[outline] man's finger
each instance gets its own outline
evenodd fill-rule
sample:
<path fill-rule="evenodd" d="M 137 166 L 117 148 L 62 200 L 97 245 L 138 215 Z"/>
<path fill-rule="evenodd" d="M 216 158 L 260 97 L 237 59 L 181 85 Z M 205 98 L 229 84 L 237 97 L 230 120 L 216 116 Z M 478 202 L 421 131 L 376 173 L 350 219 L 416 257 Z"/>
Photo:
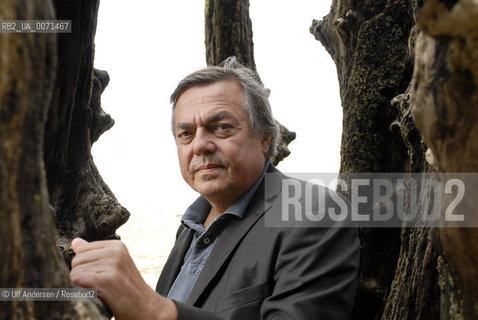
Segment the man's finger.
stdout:
<path fill-rule="evenodd" d="M 77 253 L 77 252 L 80 248 L 89 243 L 85 240 L 80 238 L 76 238 L 72 240 L 71 246 L 74 252 Z"/>

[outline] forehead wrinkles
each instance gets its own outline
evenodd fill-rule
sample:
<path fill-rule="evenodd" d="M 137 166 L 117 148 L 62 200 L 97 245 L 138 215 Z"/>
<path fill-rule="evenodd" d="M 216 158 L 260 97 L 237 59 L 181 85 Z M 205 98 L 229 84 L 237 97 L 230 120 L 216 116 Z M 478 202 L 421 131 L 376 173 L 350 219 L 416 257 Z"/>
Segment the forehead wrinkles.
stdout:
<path fill-rule="evenodd" d="M 238 106 L 242 107 L 243 101 L 243 96 L 242 92 L 229 92 L 227 93 L 222 91 L 217 93 L 203 92 L 199 91 L 195 92 L 189 92 L 189 90 L 193 90 L 195 88 L 191 88 L 182 95 L 178 100 L 177 106 L 182 106 L 191 107 L 210 104 L 213 105 L 222 105 L 227 106 L 231 105 Z"/>
<path fill-rule="evenodd" d="M 187 89 L 182 93 L 178 99 L 178 103 L 182 100 L 186 103 L 196 98 L 203 97 L 203 101 L 196 101 L 199 102 L 208 102 L 215 99 L 233 103 L 238 103 L 242 104 L 243 99 L 244 91 L 241 85 L 238 81 L 234 80 L 223 80 L 215 82 L 209 84 L 193 86 Z"/>
<path fill-rule="evenodd" d="M 241 86 L 239 90 L 220 90 L 217 92 L 209 90 L 206 90 L 202 87 L 193 87 L 184 92 L 178 100 L 176 107 L 176 121 L 182 121 L 178 118 L 188 118 L 192 117 L 203 120 L 214 114 L 220 114 L 222 109 L 226 113 L 234 115 L 237 119 L 243 119 L 247 117 L 246 112 L 243 107 L 243 94 Z"/>

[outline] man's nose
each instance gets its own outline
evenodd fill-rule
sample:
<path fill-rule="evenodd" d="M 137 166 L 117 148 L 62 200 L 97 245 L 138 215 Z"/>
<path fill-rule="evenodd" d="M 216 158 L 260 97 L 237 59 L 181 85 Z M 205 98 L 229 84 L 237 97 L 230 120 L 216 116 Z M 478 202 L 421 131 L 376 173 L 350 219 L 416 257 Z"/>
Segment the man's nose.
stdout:
<path fill-rule="evenodd" d="M 209 154 L 213 153 L 216 149 L 216 145 L 215 145 L 211 135 L 208 131 L 201 127 L 196 130 L 196 132 L 193 141 L 193 151 L 195 155 Z"/>

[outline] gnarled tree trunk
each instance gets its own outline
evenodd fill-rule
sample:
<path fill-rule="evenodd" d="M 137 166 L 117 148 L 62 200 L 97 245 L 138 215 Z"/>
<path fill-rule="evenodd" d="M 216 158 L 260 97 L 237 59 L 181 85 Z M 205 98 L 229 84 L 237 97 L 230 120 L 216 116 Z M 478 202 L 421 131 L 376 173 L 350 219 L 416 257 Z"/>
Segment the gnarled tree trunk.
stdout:
<path fill-rule="evenodd" d="M 383 0 L 363 3 L 355 1 L 333 1 L 330 13 L 321 21 L 314 21 L 311 31 L 322 43 L 331 55 L 337 67 L 343 111 L 343 127 L 340 171 L 345 173 L 356 172 L 403 172 L 407 166 L 407 158 L 406 147 L 399 133 L 391 129 L 391 124 L 398 118 L 399 112 L 389 103 L 395 96 L 405 91 L 410 80 L 412 70 L 407 48 L 408 35 L 412 25 L 411 4 L 403 1 L 387 1 Z M 381 316 L 384 301 L 388 295 L 396 266 L 400 247 L 400 229 L 372 229 L 360 228 L 361 252 L 360 279 L 353 319 L 376 319 Z"/>
<path fill-rule="evenodd" d="M 441 172 L 478 172 L 478 2 L 470 0 L 450 1 L 427 0 L 417 16 L 417 25 L 421 31 L 417 39 L 415 53 L 415 70 L 412 84 L 411 103 L 414 120 L 433 156 L 436 169 Z M 478 319 L 478 228 L 441 228 L 436 230 L 437 242 L 444 262 L 448 264 L 440 270 L 442 295 L 442 319 L 451 318 Z M 468 225 L 478 225 L 478 216 L 477 181 L 472 181 L 466 186 L 471 194 L 464 198 L 464 210 Z"/>
<path fill-rule="evenodd" d="M 128 211 L 120 205 L 99 174 L 91 155 L 91 147 L 101 134 L 113 126 L 114 122 L 101 108 L 100 97 L 109 80 L 107 72 L 93 69 L 94 51 L 94 39 L 99 1 L 78 1 L 54 0 L 57 19 L 72 20 L 73 34 L 60 34 L 58 38 L 58 68 L 53 98 L 46 125 L 45 140 L 45 164 L 51 201 L 56 213 L 56 224 L 58 231 L 57 243 L 63 250 L 68 262 L 73 254 L 70 248 L 71 240 L 75 237 L 81 237 L 89 241 L 116 238 L 115 232 L 129 217 Z"/>
<path fill-rule="evenodd" d="M 365 2 L 334 0 L 329 14 L 321 21 L 314 21 L 310 31 L 321 41 L 336 63 L 344 115 L 342 146 L 341 172 L 431 172 L 435 170 L 446 172 L 476 172 L 478 163 L 477 70 L 477 23 L 478 5 L 471 0 L 451 1 L 428 0 L 424 1 L 410 1 L 398 0 Z M 393 233 L 383 233 L 379 230 L 360 229 L 362 243 L 360 281 L 353 319 L 478 319 L 477 231 L 471 228 L 450 228 L 430 229 L 416 226 L 402 229 L 399 238 Z M 477 218 L 477 202 L 471 198 L 466 199 L 467 218 L 471 226 Z M 414 66 L 413 81 L 410 73 Z"/>
<path fill-rule="evenodd" d="M 29 288 L 70 287 L 68 267 L 61 254 L 62 250 L 68 264 L 71 258 L 70 242 L 72 238 L 79 236 L 89 240 L 94 240 L 115 238 L 115 229 L 127 220 L 129 214 L 116 200 L 100 176 L 91 158 L 91 145 L 102 133 L 113 125 L 112 119 L 101 110 L 100 96 L 109 79 L 106 72 L 93 69 L 94 46 L 98 1 L 85 1 L 48 0 L 41 3 L 28 1 L 6 2 L 0 3 L 0 17 L 12 20 L 55 19 L 72 20 L 72 33 L 66 34 L 16 33 L 0 34 L 0 166 L 0 233 L 2 238 L 0 252 L 2 258 L 0 288 Z M 17 300 L 0 303 L 0 319 L 22 318 L 27 319 L 103 319 L 105 310 L 101 302 L 89 300 L 42 302 Z"/>

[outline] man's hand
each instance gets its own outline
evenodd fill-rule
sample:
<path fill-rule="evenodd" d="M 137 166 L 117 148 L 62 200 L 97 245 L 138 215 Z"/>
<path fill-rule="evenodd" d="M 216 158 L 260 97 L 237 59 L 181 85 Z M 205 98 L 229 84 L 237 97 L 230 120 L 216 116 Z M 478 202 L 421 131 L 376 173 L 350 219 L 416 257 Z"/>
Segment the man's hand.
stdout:
<path fill-rule="evenodd" d="M 70 279 L 73 284 L 88 288 L 97 288 L 99 297 L 103 300 L 110 309 L 117 320 L 130 319 L 177 319 L 177 309 L 174 302 L 158 295 L 146 284 L 135 265 L 126 247 L 122 242 L 118 240 L 89 242 L 76 237 L 72 242 L 71 246 L 76 255 L 72 261 L 72 269 L 70 273 Z"/>

